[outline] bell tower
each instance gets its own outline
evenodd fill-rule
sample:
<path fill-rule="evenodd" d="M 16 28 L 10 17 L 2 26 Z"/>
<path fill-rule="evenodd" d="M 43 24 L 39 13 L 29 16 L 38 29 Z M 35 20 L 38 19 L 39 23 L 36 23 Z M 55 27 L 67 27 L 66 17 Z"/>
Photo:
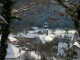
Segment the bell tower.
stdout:
<path fill-rule="evenodd" d="M 46 22 L 43 27 L 44 29 L 43 30 L 43 34 L 49 35 L 48 34 L 48 27 Z"/>

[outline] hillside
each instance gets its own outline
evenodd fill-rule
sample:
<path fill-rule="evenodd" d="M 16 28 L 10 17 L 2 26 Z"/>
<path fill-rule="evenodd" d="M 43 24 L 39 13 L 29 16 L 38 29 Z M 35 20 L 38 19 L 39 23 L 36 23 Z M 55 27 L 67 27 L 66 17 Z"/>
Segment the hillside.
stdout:
<path fill-rule="evenodd" d="M 72 21 L 70 17 L 68 16 L 67 15 L 64 8 L 61 6 L 55 3 L 50 2 L 52 1 L 46 0 L 33 0 L 35 1 L 31 0 L 19 0 L 15 6 L 14 5 L 14 9 L 19 9 L 25 6 L 29 7 L 29 9 L 22 11 L 22 14 L 25 16 L 20 16 L 23 18 L 23 22 L 19 22 L 19 21 L 14 22 L 14 26 L 15 24 L 17 29 L 18 26 L 19 30 L 27 29 L 29 27 L 34 26 L 43 27 L 44 23 L 47 22 L 50 29 L 51 27 L 53 29 L 54 28 L 58 28 L 56 27 L 61 28 L 67 28 L 65 27 L 69 28 L 73 28 L 74 27 Z M 59 14 L 61 11 L 61 15 Z M 20 29 L 19 27 L 20 25 Z"/>

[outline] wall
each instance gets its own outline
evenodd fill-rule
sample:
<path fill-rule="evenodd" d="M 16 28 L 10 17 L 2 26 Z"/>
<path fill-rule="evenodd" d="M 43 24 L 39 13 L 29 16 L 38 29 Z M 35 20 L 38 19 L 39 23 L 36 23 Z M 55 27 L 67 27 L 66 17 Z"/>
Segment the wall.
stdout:
<path fill-rule="evenodd" d="M 17 59 L 11 58 L 12 59 L 10 59 L 8 58 L 4 60 L 15 60 Z"/>
<path fill-rule="evenodd" d="M 24 60 L 25 56 L 25 54 L 22 54 L 22 55 L 16 58 L 7 58 L 4 60 Z"/>

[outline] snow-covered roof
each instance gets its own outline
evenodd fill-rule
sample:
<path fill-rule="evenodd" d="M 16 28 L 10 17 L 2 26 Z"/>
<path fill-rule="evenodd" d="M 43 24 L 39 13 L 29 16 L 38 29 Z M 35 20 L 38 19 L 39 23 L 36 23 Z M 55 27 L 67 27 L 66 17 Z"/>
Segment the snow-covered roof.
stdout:
<path fill-rule="evenodd" d="M 39 30 L 39 28 L 37 27 L 32 27 L 28 29 L 30 30 L 29 31 L 35 30 L 34 31 Z"/>
<path fill-rule="evenodd" d="M 80 48 L 80 44 L 77 42 L 76 42 L 72 45 L 78 46 L 76 47 Z"/>
<path fill-rule="evenodd" d="M 48 41 L 52 41 L 54 39 L 49 36 L 46 36 L 45 40 Z"/>
<path fill-rule="evenodd" d="M 38 34 L 27 34 L 26 38 L 34 38 L 38 37 Z"/>
<path fill-rule="evenodd" d="M 39 36 L 41 42 L 43 43 L 47 42 L 46 41 L 43 37 L 47 36 L 45 35 L 44 34 L 42 38 L 42 35 Z"/>
<path fill-rule="evenodd" d="M 26 37 L 27 35 L 23 33 L 19 33 L 18 32 L 17 37 Z"/>
<path fill-rule="evenodd" d="M 19 41 L 15 38 L 13 37 L 9 37 L 7 38 L 11 40 L 9 41 Z"/>
<path fill-rule="evenodd" d="M 36 33 L 40 32 L 38 31 L 40 30 L 36 30 L 34 31 L 28 31 L 29 35 L 31 32 L 31 34 Z"/>
<path fill-rule="evenodd" d="M 30 29 L 29 27 L 28 33 L 35 33 L 39 32 L 40 29 L 37 27 L 31 27 Z"/>
<path fill-rule="evenodd" d="M 7 54 L 5 58 L 16 58 L 25 53 L 25 51 L 21 50 L 21 54 L 19 51 L 19 48 L 16 47 L 11 44 L 8 44 L 7 53 Z"/>
<path fill-rule="evenodd" d="M 52 41 L 54 39 L 50 36 L 45 34 L 41 35 L 39 35 L 39 37 L 42 43 L 49 42 L 47 41 Z"/>

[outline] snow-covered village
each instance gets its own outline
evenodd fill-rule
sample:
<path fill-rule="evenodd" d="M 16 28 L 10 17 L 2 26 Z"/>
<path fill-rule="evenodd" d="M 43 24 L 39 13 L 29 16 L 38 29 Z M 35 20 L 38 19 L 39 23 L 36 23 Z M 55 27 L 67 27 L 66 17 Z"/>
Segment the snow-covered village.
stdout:
<path fill-rule="evenodd" d="M 0 0 L 0 60 L 80 60 L 80 0 L 47 0 L 13 0 Z"/>

